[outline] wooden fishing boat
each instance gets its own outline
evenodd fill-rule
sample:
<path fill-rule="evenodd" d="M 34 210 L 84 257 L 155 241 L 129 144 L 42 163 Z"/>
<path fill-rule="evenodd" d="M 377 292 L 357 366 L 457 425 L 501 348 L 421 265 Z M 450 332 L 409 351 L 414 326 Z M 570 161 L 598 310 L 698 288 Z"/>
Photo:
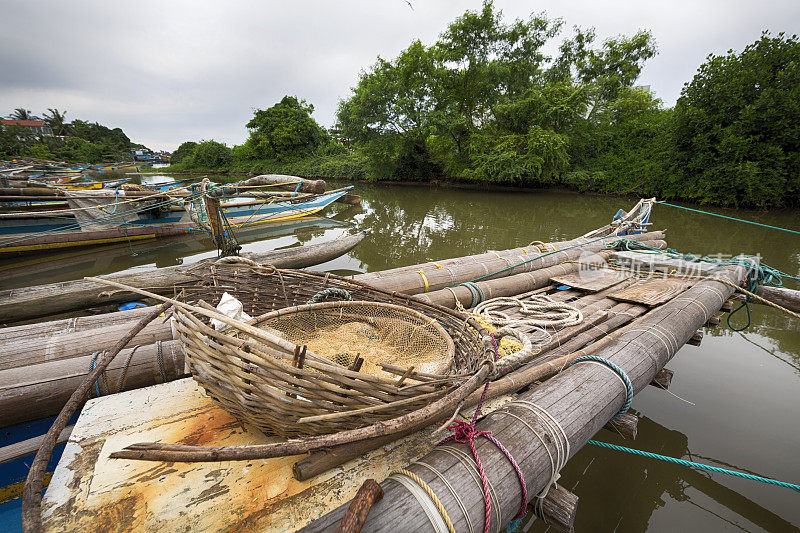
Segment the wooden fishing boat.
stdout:
<path fill-rule="evenodd" d="M 48 251 L 58 249 L 149 239 L 174 235 L 183 235 L 200 232 L 205 233 L 205 229 L 198 226 L 196 214 L 181 207 L 180 199 L 168 202 L 162 201 L 138 211 L 133 219 L 115 214 L 114 204 L 109 205 L 105 213 L 110 213 L 106 221 L 118 227 L 95 229 L 93 222 L 79 223 L 71 212 L 54 211 L 27 213 L 0 213 L 0 254 L 13 254 Z M 241 197 L 220 201 L 220 207 L 232 229 L 279 221 L 290 220 L 317 213 L 350 191 L 351 186 L 318 195 L 276 200 L 267 198 Z M 125 191 L 118 191 L 118 198 L 125 198 Z"/>

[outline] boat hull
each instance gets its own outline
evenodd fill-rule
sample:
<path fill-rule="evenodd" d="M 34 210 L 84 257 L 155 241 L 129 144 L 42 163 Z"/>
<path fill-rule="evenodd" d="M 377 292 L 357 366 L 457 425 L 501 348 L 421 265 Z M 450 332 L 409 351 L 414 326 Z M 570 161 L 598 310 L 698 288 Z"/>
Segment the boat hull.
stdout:
<path fill-rule="evenodd" d="M 126 223 L 117 228 L 100 231 L 80 231 L 73 216 L 35 216 L 22 214 L 0 219 L 0 251 L 1 255 L 43 252 L 67 248 L 101 245 L 119 242 L 138 241 L 160 237 L 205 232 L 195 226 L 187 212 L 180 210 L 154 215 L 149 212 L 141 213 L 138 220 Z M 293 203 L 286 201 L 269 203 L 265 201 L 239 199 L 221 204 L 230 225 L 235 229 L 273 222 L 291 220 L 317 213 L 348 192 L 350 187 L 314 197 L 308 201 Z"/>

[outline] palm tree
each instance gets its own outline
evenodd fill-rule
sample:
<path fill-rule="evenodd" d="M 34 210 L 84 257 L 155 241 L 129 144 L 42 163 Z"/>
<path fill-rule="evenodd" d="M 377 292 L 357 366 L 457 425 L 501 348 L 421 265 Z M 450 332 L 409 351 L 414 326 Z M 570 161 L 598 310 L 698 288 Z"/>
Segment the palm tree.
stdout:
<path fill-rule="evenodd" d="M 60 112 L 56 109 L 52 108 L 48 108 L 48 113 L 44 113 L 44 120 L 50 127 L 55 135 L 67 135 L 70 130 L 69 124 L 65 122 L 66 111 Z"/>
<path fill-rule="evenodd" d="M 33 120 L 35 119 L 31 111 L 23 108 L 16 108 L 13 113 L 9 117 L 10 119 L 15 120 Z"/>

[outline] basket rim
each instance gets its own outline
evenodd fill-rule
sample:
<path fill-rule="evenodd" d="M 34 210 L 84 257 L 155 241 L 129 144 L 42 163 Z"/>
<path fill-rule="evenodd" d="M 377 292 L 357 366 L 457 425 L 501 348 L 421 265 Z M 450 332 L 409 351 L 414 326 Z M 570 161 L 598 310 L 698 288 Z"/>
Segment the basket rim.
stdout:
<path fill-rule="evenodd" d="M 414 318 L 424 324 L 432 326 L 445 342 L 446 346 L 445 360 L 439 365 L 434 373 L 441 374 L 446 374 L 448 369 L 452 367 L 455 357 L 455 345 L 451 336 L 436 318 L 430 317 L 414 309 L 393 303 L 362 300 L 335 300 L 294 306 L 269 312 L 252 319 L 246 324 L 256 326 L 271 320 L 287 317 L 303 313 L 332 308 L 365 307 L 376 307 L 384 309 L 390 309 L 394 311 Z"/>

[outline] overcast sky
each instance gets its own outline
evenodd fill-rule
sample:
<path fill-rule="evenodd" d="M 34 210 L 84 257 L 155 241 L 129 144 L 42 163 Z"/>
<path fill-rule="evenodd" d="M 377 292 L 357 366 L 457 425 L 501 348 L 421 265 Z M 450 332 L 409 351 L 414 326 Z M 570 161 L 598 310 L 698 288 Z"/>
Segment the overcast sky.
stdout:
<path fill-rule="evenodd" d="M 449 22 L 468 9 L 479 10 L 481 0 L 411 0 L 412 8 L 404 0 L 272 1 L 74 1 L 0 0 L 0 116 L 22 106 L 40 115 L 49 107 L 67 110 L 67 116 L 122 128 L 132 140 L 156 149 L 173 149 L 184 140 L 216 139 L 230 145 L 242 143 L 248 135 L 245 126 L 255 108 L 267 108 L 289 93 L 313 103 L 316 119 L 325 126 L 332 125 L 338 101 L 348 95 L 360 72 L 374 62 L 377 55 L 392 59 L 416 37 L 430 45 Z M 595 27 L 600 39 L 644 29 L 653 31 L 660 54 L 648 62 L 638 83 L 647 84 L 669 105 L 673 105 L 681 90 L 708 54 L 740 49 L 760 36 L 762 30 L 800 34 L 800 3 L 796 0 L 772 1 L 675 1 L 568 0 L 528 2 L 495 0 L 509 20 L 542 11 L 565 20 L 567 26 Z"/>

